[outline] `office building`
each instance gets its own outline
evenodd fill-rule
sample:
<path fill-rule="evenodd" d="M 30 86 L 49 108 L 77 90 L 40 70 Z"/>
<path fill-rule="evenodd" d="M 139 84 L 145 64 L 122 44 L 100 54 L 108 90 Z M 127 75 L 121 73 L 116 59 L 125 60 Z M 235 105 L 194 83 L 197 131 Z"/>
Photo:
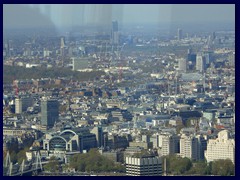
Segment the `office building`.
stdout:
<path fill-rule="evenodd" d="M 134 157 L 126 157 L 126 175 L 129 176 L 161 176 L 162 174 L 162 161 L 160 157 L 136 157 L 132 156 Z"/>
<path fill-rule="evenodd" d="M 197 138 L 194 137 L 196 136 L 183 134 L 181 135 L 180 144 L 180 156 L 182 157 L 186 157 L 192 160 L 198 160 L 198 142 Z"/>
<path fill-rule="evenodd" d="M 235 52 L 231 52 L 233 53 L 231 54 L 229 60 L 229 64 L 231 67 L 235 67 Z"/>
<path fill-rule="evenodd" d="M 65 38 L 63 37 L 61 37 L 61 41 L 60 46 L 61 49 L 65 47 Z"/>
<path fill-rule="evenodd" d="M 206 67 L 206 61 L 205 57 L 201 54 L 197 54 L 196 61 L 196 70 L 200 72 L 204 72 Z"/>
<path fill-rule="evenodd" d="M 63 67 L 64 64 L 65 52 L 65 38 L 63 37 L 61 37 L 60 50 L 61 55 L 61 59 L 62 63 L 61 61 Z"/>
<path fill-rule="evenodd" d="M 49 127 L 53 127 L 56 121 L 58 121 L 59 115 L 59 104 L 57 100 L 55 99 L 49 99 L 45 97 L 44 97 L 41 102 L 41 125 L 44 126 Z"/>
<path fill-rule="evenodd" d="M 174 134 L 166 133 L 167 134 L 163 134 L 159 135 L 159 140 L 162 142 L 158 143 L 161 145 L 161 155 L 164 156 L 171 155 L 177 153 L 179 153 L 179 149 L 180 137 L 178 135 Z"/>
<path fill-rule="evenodd" d="M 197 159 L 200 160 L 204 160 L 204 153 L 207 148 L 207 139 L 201 135 L 198 135 L 196 136 L 198 144 Z"/>
<path fill-rule="evenodd" d="M 180 58 L 182 59 L 178 59 L 178 67 L 179 71 L 186 72 L 187 70 L 187 60 L 184 58 Z"/>
<path fill-rule="evenodd" d="M 27 111 L 27 108 L 32 106 L 33 104 L 33 99 L 30 97 L 18 97 L 20 98 L 16 98 L 15 101 L 15 113 L 18 114 L 22 113 L 23 112 Z"/>
<path fill-rule="evenodd" d="M 97 147 L 102 147 L 104 144 L 104 136 L 102 127 L 98 126 L 96 127 L 95 127 L 91 130 L 91 134 L 92 133 L 96 135 L 97 144 Z"/>
<path fill-rule="evenodd" d="M 209 51 L 205 51 L 204 53 L 203 51 L 203 57 L 204 55 L 206 65 L 210 66 L 209 65 L 213 62 L 213 54 L 212 56 L 213 52 Z"/>
<path fill-rule="evenodd" d="M 182 29 L 178 28 L 178 31 L 177 36 L 178 40 L 184 39 L 183 38 L 183 34 Z"/>
<path fill-rule="evenodd" d="M 214 139 L 209 139 L 208 143 L 207 144 L 207 149 L 205 152 L 205 157 L 207 161 L 208 162 L 209 162 L 220 159 L 230 159 L 235 165 L 235 140 L 230 138 L 229 136 L 229 132 L 227 130 L 223 130 L 218 133 L 218 138 Z"/>
<path fill-rule="evenodd" d="M 113 21 L 112 23 L 111 34 L 111 43 L 114 44 L 118 44 L 119 42 L 119 37 L 118 26 L 118 22 L 117 21 Z"/>
<path fill-rule="evenodd" d="M 193 50 L 189 49 L 188 48 L 187 57 L 186 56 L 188 68 L 189 70 L 193 70 L 195 68 L 196 64 L 196 54 L 191 51 Z"/>

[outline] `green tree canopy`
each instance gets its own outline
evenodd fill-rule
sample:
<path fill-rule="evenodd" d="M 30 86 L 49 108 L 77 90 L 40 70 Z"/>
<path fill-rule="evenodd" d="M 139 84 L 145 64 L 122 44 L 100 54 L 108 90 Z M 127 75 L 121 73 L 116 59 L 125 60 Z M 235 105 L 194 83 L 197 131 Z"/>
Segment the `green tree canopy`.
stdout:
<path fill-rule="evenodd" d="M 70 162 L 69 165 L 71 168 L 75 168 L 78 171 L 85 172 L 85 171 L 89 172 L 93 171 L 96 172 L 107 172 L 114 171 L 121 172 L 125 172 L 125 167 L 119 164 L 114 163 L 113 161 L 103 156 L 99 153 L 97 149 L 91 149 L 88 153 L 84 154 L 77 154 L 70 158 Z"/>
<path fill-rule="evenodd" d="M 217 160 L 212 162 L 212 174 L 214 175 L 218 175 L 225 176 L 234 175 L 235 173 L 235 169 L 234 165 L 230 159 L 225 159 L 227 160 Z"/>
<path fill-rule="evenodd" d="M 170 155 L 166 157 L 167 163 L 167 173 L 176 174 L 176 175 L 185 173 L 186 172 L 192 167 L 192 163 L 190 159 L 186 158 L 187 157 L 183 158 L 175 155 Z"/>
<path fill-rule="evenodd" d="M 44 170 L 47 171 L 54 173 L 58 173 L 60 170 L 59 171 L 60 165 L 60 163 L 55 156 L 52 156 L 49 161 L 45 166 L 44 164 Z"/>

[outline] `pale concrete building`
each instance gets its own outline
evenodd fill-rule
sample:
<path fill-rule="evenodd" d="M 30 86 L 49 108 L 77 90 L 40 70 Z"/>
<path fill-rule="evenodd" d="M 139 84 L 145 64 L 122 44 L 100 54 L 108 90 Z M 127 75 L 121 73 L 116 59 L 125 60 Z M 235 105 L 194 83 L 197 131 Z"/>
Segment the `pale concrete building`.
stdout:
<path fill-rule="evenodd" d="M 19 98 L 16 98 L 15 101 L 15 113 L 18 114 L 22 113 L 23 112 L 27 111 L 27 108 L 33 105 L 33 99 L 30 97 L 23 97 Z"/>
<path fill-rule="evenodd" d="M 205 157 L 207 161 L 208 162 L 209 162 L 220 159 L 230 159 L 235 165 L 235 141 L 234 139 L 230 139 L 229 134 L 230 133 L 226 130 L 223 130 L 218 133 L 218 138 L 209 140 L 207 145 L 207 149 L 205 152 Z"/>
<path fill-rule="evenodd" d="M 179 143 L 180 137 L 178 135 L 174 134 L 166 133 L 167 134 L 163 134 L 159 135 L 159 140 L 162 142 L 160 143 L 159 144 L 161 148 L 161 155 L 164 156 L 173 154 L 178 153 L 179 153 Z"/>
<path fill-rule="evenodd" d="M 162 161 L 161 157 L 126 157 L 126 175 L 129 176 L 161 176 L 162 174 Z"/>
<path fill-rule="evenodd" d="M 181 135 L 180 144 L 180 156 L 182 157 L 186 157 L 193 160 L 198 160 L 198 142 L 197 138 L 193 137 L 195 136 L 189 135 L 189 136 L 185 134 L 183 134 Z"/>
<path fill-rule="evenodd" d="M 197 53 L 196 62 L 196 70 L 202 73 L 203 72 L 205 71 L 206 64 L 206 60 L 204 56 L 203 55 L 199 53 L 198 55 Z"/>
<path fill-rule="evenodd" d="M 179 58 L 181 59 L 178 59 L 178 69 L 179 71 L 186 72 L 187 70 L 187 60 L 183 58 Z"/>

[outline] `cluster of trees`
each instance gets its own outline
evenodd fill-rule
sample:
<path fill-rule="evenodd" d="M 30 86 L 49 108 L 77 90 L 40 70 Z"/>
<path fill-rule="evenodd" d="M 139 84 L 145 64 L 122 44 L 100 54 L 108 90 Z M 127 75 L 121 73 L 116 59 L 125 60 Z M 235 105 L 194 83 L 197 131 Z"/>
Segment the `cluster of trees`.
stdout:
<path fill-rule="evenodd" d="M 13 150 L 14 149 L 9 150 L 9 153 L 11 161 L 14 165 L 16 163 L 21 164 L 22 162 L 22 161 L 27 159 L 26 157 L 26 153 L 29 149 L 29 147 L 25 147 L 24 149 L 17 150 L 19 149 Z M 5 151 L 3 151 L 3 158 L 4 162 L 7 154 L 7 152 Z"/>
<path fill-rule="evenodd" d="M 119 172 L 125 172 L 125 168 L 122 164 L 117 164 L 111 160 L 103 156 L 99 153 L 97 149 L 91 149 L 88 153 L 82 154 L 76 154 L 71 157 L 70 160 L 69 164 L 65 164 L 61 166 L 61 164 L 56 157 L 52 156 L 49 161 L 45 166 L 44 164 L 44 170 L 48 172 L 55 173 L 59 173 L 64 169 L 73 168 L 77 171 L 82 172 L 97 172 L 95 173 L 102 172 L 114 172 L 112 171 Z"/>
<path fill-rule="evenodd" d="M 166 157 L 167 171 L 165 172 L 176 175 L 181 174 L 183 174 L 188 171 L 192 167 L 192 163 L 191 160 L 185 157 L 185 158 L 180 157 L 176 156 L 168 156 Z"/>
<path fill-rule="evenodd" d="M 12 163 L 14 164 L 16 163 L 21 164 L 23 160 L 24 160 L 28 159 L 26 157 L 26 152 L 29 151 L 30 148 L 34 140 L 32 139 L 34 138 L 29 138 L 26 140 L 24 140 L 22 145 L 20 147 L 18 141 L 15 141 L 11 143 L 8 147 L 8 150 L 6 150 L 3 151 L 3 160 L 5 160 L 7 153 L 7 151 L 9 152 L 10 158 Z"/>
<path fill-rule="evenodd" d="M 218 160 L 208 163 L 205 161 L 201 161 L 193 162 L 189 159 L 185 157 L 185 158 L 180 157 L 176 156 L 166 156 L 167 166 L 167 174 L 180 175 L 178 174 L 193 175 L 216 175 L 227 176 L 234 175 L 235 173 L 235 167 L 231 160 L 228 159 L 224 160 Z"/>
<path fill-rule="evenodd" d="M 43 166 L 45 167 L 43 167 L 45 171 L 53 173 L 59 173 L 61 169 L 61 167 L 60 163 L 56 157 L 54 156 L 52 156 L 49 161 L 46 165 Z"/>
<path fill-rule="evenodd" d="M 97 78 L 105 74 L 105 73 L 101 71 L 85 72 L 80 72 L 72 71 L 71 69 L 67 68 L 50 68 L 50 69 L 42 67 L 28 68 L 16 66 L 10 66 L 4 65 L 3 68 L 3 83 L 6 84 L 12 83 L 14 79 L 37 79 L 51 77 L 49 78 L 64 77 L 72 77 L 74 81 L 75 80 L 82 81 Z"/>
<path fill-rule="evenodd" d="M 111 160 L 103 156 L 99 153 L 97 149 L 91 149 L 88 153 L 84 154 L 77 154 L 73 156 L 70 160 L 69 165 L 69 167 L 76 169 L 77 171 L 84 172 L 92 172 L 90 171 L 99 172 L 109 172 L 113 171 L 120 172 L 125 172 L 125 168 L 123 165 L 119 164 L 117 164 Z"/>
<path fill-rule="evenodd" d="M 211 173 L 215 175 L 227 176 L 231 175 L 235 175 L 235 167 L 231 160 L 227 159 L 228 160 L 219 160 L 212 162 L 211 167 Z"/>

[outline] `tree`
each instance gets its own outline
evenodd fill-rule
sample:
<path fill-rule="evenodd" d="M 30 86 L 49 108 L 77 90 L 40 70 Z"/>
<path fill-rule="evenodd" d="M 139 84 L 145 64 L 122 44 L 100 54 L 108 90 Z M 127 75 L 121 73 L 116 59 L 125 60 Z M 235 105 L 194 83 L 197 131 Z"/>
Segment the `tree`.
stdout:
<path fill-rule="evenodd" d="M 26 156 L 26 149 L 24 149 L 22 150 L 17 153 L 17 159 L 19 165 L 20 163 L 21 165 L 22 161 L 27 159 Z"/>
<path fill-rule="evenodd" d="M 17 163 L 17 158 L 18 160 L 17 156 L 17 153 L 14 151 L 13 150 L 10 154 L 11 161 L 13 164 Z"/>
<path fill-rule="evenodd" d="M 78 171 L 83 172 L 87 171 L 90 172 L 92 171 L 97 172 L 107 172 L 112 171 L 123 172 L 125 171 L 125 167 L 120 164 L 115 163 L 111 160 L 106 157 L 102 156 L 98 151 L 97 149 L 91 149 L 88 153 L 84 154 L 77 154 L 70 158 L 69 167 L 74 168 Z"/>
<path fill-rule="evenodd" d="M 47 171 L 54 173 L 58 173 L 60 170 L 59 171 L 60 165 L 60 164 L 56 157 L 54 156 L 52 156 L 49 161 L 44 167 L 44 170 Z"/>
<path fill-rule="evenodd" d="M 192 164 L 191 160 L 185 157 L 186 158 L 179 157 L 175 155 L 170 155 L 166 157 L 167 161 L 167 172 L 174 174 L 182 174 L 188 171 L 192 166 Z"/>
<path fill-rule="evenodd" d="M 102 71 L 84 72 L 73 72 L 71 69 L 67 68 L 52 68 L 50 69 L 42 67 L 33 68 L 29 68 L 14 66 L 10 66 L 4 65 L 3 70 L 3 82 L 4 84 L 8 83 L 12 83 L 16 76 L 17 77 L 20 79 L 38 79 L 48 77 L 52 78 L 59 77 L 73 77 L 74 80 L 84 81 L 85 80 L 93 79 L 100 76 L 106 74 Z M 30 74 L 31 76 L 28 75 Z"/>
<path fill-rule="evenodd" d="M 206 175 L 208 171 L 208 167 L 209 168 L 206 162 L 202 161 L 201 161 L 194 163 L 191 169 L 187 172 L 185 173 L 188 174 L 193 174 L 202 175 Z"/>
<path fill-rule="evenodd" d="M 227 160 L 219 160 L 213 161 L 212 166 L 212 174 L 215 175 L 228 176 L 233 175 L 235 174 L 234 170 L 235 172 L 235 168 L 234 165 L 230 159 L 225 159 Z"/>

